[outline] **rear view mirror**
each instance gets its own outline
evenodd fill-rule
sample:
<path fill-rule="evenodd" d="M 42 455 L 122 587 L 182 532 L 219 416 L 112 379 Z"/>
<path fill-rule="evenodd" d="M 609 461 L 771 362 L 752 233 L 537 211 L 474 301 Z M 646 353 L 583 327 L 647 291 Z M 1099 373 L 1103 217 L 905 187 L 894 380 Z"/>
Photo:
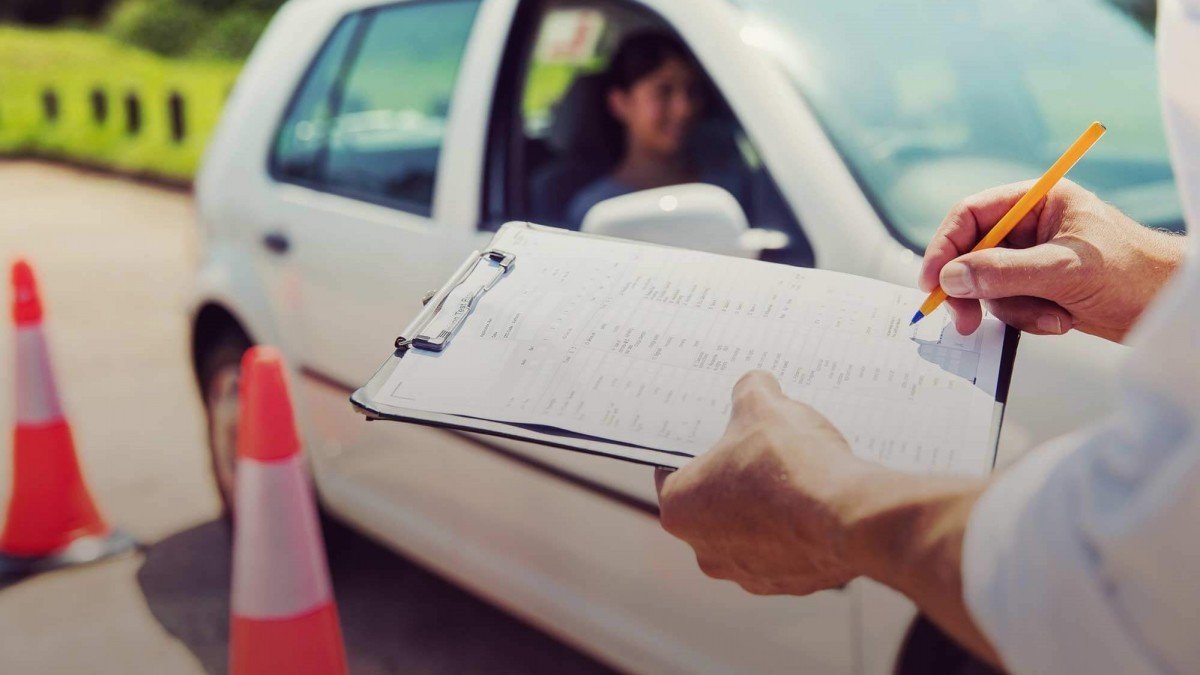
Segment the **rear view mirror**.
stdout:
<path fill-rule="evenodd" d="M 695 183 L 645 190 L 609 199 L 595 205 L 586 214 L 581 227 L 583 232 L 743 257 L 757 257 L 763 250 L 785 248 L 789 242 L 785 233 L 750 228 L 746 216 L 737 200 L 725 189 L 712 185 Z"/>

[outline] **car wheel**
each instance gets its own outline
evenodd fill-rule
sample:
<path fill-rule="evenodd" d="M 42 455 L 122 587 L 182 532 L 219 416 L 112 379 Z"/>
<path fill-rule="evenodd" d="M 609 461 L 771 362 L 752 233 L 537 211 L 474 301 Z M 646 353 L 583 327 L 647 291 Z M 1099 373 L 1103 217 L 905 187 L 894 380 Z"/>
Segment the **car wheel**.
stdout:
<path fill-rule="evenodd" d="M 227 517 L 231 516 L 235 506 L 234 485 L 237 453 L 236 445 L 239 410 L 239 392 L 240 370 L 242 355 L 252 344 L 241 332 L 229 330 L 212 341 L 198 357 L 198 371 L 201 391 L 206 413 L 211 466 L 216 485 Z"/>

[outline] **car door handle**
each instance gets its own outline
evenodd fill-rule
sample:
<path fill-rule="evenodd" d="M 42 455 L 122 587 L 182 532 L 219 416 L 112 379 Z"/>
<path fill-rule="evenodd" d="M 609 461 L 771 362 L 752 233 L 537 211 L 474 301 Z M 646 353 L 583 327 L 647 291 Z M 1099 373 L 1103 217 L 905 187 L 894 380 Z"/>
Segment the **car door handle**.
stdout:
<path fill-rule="evenodd" d="M 262 242 L 265 247 L 273 253 L 280 255 L 286 254 L 290 248 L 290 240 L 283 232 L 274 231 L 264 235 Z"/>

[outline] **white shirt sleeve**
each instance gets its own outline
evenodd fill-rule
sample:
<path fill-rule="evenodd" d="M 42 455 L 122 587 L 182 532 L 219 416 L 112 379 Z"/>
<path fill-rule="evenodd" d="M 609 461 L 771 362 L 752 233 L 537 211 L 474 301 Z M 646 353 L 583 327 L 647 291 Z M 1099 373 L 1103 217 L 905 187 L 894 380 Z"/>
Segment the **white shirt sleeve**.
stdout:
<path fill-rule="evenodd" d="M 1085 434 L 1064 438 L 1036 451 L 998 478 L 977 503 L 968 525 L 963 552 L 964 595 L 971 614 L 1010 670 L 1017 673 L 1105 673 L 1200 672 L 1200 465 L 1200 441 L 1193 427 L 1186 431 L 1160 443 L 1148 443 L 1138 427 L 1155 422 L 1125 418 Z M 1161 431 L 1180 431 L 1183 427 L 1171 426 Z"/>
<path fill-rule="evenodd" d="M 1173 162 L 1191 232 L 1189 264 L 1147 312 L 1128 341 L 1133 348 L 1122 370 L 1120 413 L 1102 425 L 1038 448 L 995 480 L 972 510 L 963 545 L 963 586 L 968 610 L 1010 670 L 1020 673 L 1200 673 L 1200 233 L 1200 92 L 1194 76 L 1200 69 L 1200 0 L 1161 0 L 1158 37 L 1164 112 L 1173 142 Z"/>

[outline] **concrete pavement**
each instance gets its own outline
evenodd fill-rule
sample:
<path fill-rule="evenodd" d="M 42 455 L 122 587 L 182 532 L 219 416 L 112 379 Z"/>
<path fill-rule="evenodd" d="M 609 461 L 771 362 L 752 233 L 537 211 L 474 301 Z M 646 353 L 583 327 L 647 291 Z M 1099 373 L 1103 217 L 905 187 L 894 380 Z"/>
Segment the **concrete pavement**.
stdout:
<path fill-rule="evenodd" d="M 94 494 L 107 517 L 147 545 L 140 553 L 97 565 L 43 575 L 0 588 L 0 671 L 16 673 L 224 673 L 226 655 L 229 537 L 209 475 L 201 409 L 188 361 L 184 300 L 195 261 L 192 201 L 186 193 L 36 162 L 0 160 L 0 256 L 4 320 L 0 336 L 0 498 L 6 502 L 9 488 L 13 394 L 8 262 L 18 253 L 35 263 L 47 309 L 47 328 L 66 411 L 74 426 L 80 457 Z M 327 530 L 333 578 L 354 673 L 522 672 L 604 672 L 603 667 L 350 531 L 337 527 Z"/>

